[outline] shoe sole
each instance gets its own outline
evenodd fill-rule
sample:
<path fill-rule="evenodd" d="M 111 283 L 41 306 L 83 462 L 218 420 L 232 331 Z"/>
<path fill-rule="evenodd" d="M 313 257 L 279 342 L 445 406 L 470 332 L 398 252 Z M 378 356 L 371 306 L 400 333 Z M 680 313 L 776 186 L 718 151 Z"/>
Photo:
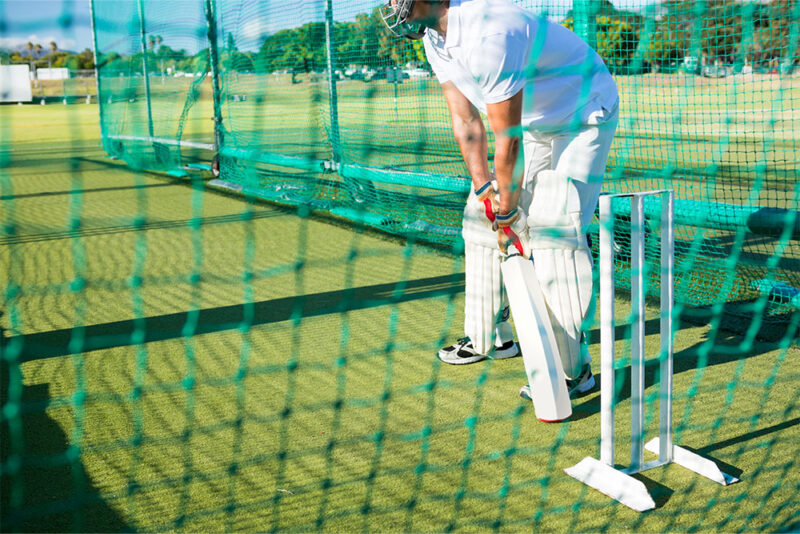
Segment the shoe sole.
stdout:
<path fill-rule="evenodd" d="M 583 382 L 570 393 L 570 398 L 574 398 L 579 397 L 589 392 L 594 388 L 596 384 L 595 379 L 593 374 L 589 379 Z M 531 397 L 521 388 L 519 395 L 522 398 L 529 401 L 532 401 Z"/>
<path fill-rule="evenodd" d="M 486 355 L 478 355 L 464 358 L 460 357 L 456 357 L 454 360 L 448 353 L 443 354 L 441 353 L 437 353 L 438 359 L 445 363 L 453 365 L 463 365 L 467 364 L 476 363 L 486 359 Z"/>
<path fill-rule="evenodd" d="M 521 355 L 518 345 L 515 343 L 513 347 L 513 353 L 511 348 L 498 352 L 497 350 L 489 355 L 478 355 L 471 357 L 464 358 L 458 357 L 454 358 L 449 355 L 454 354 L 458 351 L 454 350 L 446 351 L 442 350 L 437 353 L 437 356 L 442 362 L 454 365 L 460 365 L 474 363 L 487 359 L 496 360 L 502 360 L 517 357 Z"/>
<path fill-rule="evenodd" d="M 521 354 L 518 350 L 517 352 L 509 354 L 492 354 L 488 356 L 489 359 L 496 360 L 500 360 L 513 358 L 521 356 Z"/>
<path fill-rule="evenodd" d="M 521 352 L 518 346 L 515 342 L 513 346 L 514 347 L 506 349 L 503 351 L 498 351 L 496 348 L 493 353 L 488 356 L 489 359 L 495 360 L 499 360 L 512 358 L 521 356 Z"/>

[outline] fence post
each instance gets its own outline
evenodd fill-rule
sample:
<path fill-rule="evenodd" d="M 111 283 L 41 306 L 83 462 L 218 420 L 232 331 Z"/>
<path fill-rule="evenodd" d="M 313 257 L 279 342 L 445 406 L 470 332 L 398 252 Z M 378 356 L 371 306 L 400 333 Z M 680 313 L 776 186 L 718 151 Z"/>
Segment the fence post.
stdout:
<path fill-rule="evenodd" d="M 143 0 L 138 0 L 138 9 L 140 21 L 140 32 L 144 80 L 145 86 L 146 106 L 148 118 L 148 131 L 150 139 L 154 138 L 154 131 L 152 114 L 151 99 L 149 80 L 149 70 L 147 64 L 147 54 L 146 31 Z"/>
<path fill-rule="evenodd" d="M 334 58 L 334 26 L 332 0 L 326 0 L 325 6 L 326 34 L 327 67 L 328 71 L 328 83 L 331 127 L 330 140 L 332 147 L 332 158 L 334 162 L 339 163 L 341 159 L 340 139 L 338 117 L 338 102 L 336 84 L 337 83 Z"/>
<path fill-rule="evenodd" d="M 99 73 L 100 65 L 99 61 L 100 57 L 98 46 L 96 17 L 95 8 L 95 0 L 90 0 L 90 16 L 94 54 L 94 65 L 96 92 L 100 121 L 101 138 L 105 149 L 106 130 L 106 126 L 104 118 L 104 106 L 101 101 L 100 72 Z M 112 153 L 106 149 L 106 153 Z M 87 93 L 88 95 L 88 86 Z"/>
<path fill-rule="evenodd" d="M 221 90 L 218 45 L 218 34 L 216 16 L 216 7 L 215 0 L 205 0 L 205 13 L 208 31 L 209 49 L 209 61 L 212 79 L 213 104 L 214 122 L 214 136 L 215 154 L 218 154 L 224 142 L 223 136 L 221 102 Z"/>
<path fill-rule="evenodd" d="M 574 32 L 584 40 L 592 49 L 596 49 L 596 24 L 595 17 L 596 7 L 593 0 L 575 0 L 573 7 L 573 14 Z"/>

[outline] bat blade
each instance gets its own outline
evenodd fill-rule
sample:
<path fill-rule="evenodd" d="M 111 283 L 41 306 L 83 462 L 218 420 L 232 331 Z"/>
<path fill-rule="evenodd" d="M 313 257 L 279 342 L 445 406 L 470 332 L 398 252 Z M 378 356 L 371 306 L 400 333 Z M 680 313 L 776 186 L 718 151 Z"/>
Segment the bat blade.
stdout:
<path fill-rule="evenodd" d="M 552 422 L 564 420 L 572 414 L 571 403 L 566 384 L 566 379 L 545 301 L 533 262 L 518 255 L 512 255 L 503 261 L 501 268 L 511 310 L 520 344 L 536 415 L 539 420 Z"/>

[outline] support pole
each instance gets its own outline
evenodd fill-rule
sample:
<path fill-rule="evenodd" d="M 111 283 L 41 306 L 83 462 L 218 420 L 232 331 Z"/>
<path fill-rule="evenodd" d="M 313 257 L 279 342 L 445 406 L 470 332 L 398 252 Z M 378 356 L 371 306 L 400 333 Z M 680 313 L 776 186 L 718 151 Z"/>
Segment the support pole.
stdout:
<path fill-rule="evenodd" d="M 574 32 L 586 42 L 592 49 L 596 49 L 596 9 L 594 0 L 575 0 L 573 7 L 573 24 Z"/>
<path fill-rule="evenodd" d="M 614 308 L 615 298 L 614 273 L 615 258 L 613 241 L 614 229 L 614 217 L 612 207 L 613 196 L 603 195 L 599 199 L 600 209 L 599 233 L 600 245 L 599 267 L 601 330 L 601 461 L 608 466 L 614 466 L 614 411 L 616 399 L 614 367 L 615 351 L 615 312 Z"/>
<path fill-rule="evenodd" d="M 333 9 L 332 0 L 326 0 L 325 5 L 326 48 L 327 56 L 328 82 L 330 114 L 330 140 L 332 147 L 332 158 L 334 162 L 341 163 L 341 152 L 338 113 L 337 81 L 334 58 L 334 32 Z"/>
<path fill-rule="evenodd" d="M 95 80 L 97 99 L 99 110 L 101 138 L 105 149 L 106 127 L 104 115 L 104 106 L 101 100 L 100 61 L 100 54 L 98 46 L 97 31 L 97 26 L 95 8 L 95 0 L 90 0 L 90 17 L 93 43 Z M 109 152 L 106 148 L 107 154 Z"/>
<path fill-rule="evenodd" d="M 674 279 L 674 192 L 670 190 L 662 193 L 661 204 L 661 245 L 660 300 L 661 309 L 660 330 L 660 392 L 659 399 L 660 414 L 659 418 L 660 436 L 659 460 L 663 462 L 673 462 L 672 413 L 673 337 Z"/>
<path fill-rule="evenodd" d="M 147 55 L 146 28 L 144 14 L 144 0 L 138 0 L 138 10 L 140 22 L 140 33 L 142 54 L 143 72 L 145 88 L 146 104 L 148 123 L 148 134 L 150 138 L 154 137 L 154 130 L 152 113 L 150 88 L 149 79 L 149 71 L 147 63 Z"/>
<path fill-rule="evenodd" d="M 214 124 L 214 151 L 217 155 L 224 144 L 222 114 L 221 108 L 222 96 L 222 91 L 220 77 L 218 42 L 218 34 L 216 16 L 216 4 L 215 0 L 205 0 L 205 13 L 208 31 L 209 51 L 209 62 L 212 79 Z"/>

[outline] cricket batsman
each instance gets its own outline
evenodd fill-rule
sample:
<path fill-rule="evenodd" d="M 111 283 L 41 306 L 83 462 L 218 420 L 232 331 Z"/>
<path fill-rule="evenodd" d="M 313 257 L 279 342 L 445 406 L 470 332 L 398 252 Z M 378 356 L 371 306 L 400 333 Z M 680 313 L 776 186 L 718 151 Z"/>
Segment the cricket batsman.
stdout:
<path fill-rule="evenodd" d="M 451 116 L 453 132 L 472 180 L 471 191 L 464 210 L 462 235 L 465 245 L 465 337 L 438 352 L 439 359 L 457 365 L 520 355 L 508 318 L 508 305 L 501 278 L 500 264 L 511 246 L 532 256 L 547 305 L 570 394 L 588 392 L 595 384 L 580 331 L 592 298 L 592 262 L 586 231 L 598 202 L 606 162 L 618 120 L 618 96 L 615 82 L 600 57 L 578 36 L 562 26 L 512 4 L 510 0 L 390 0 L 382 9 L 382 19 L 393 33 L 411 39 L 423 39 L 426 56 L 442 88 Z M 489 168 L 487 134 L 480 113 L 485 114 L 495 138 L 494 169 Z M 519 393 L 530 400 L 531 393 L 527 384 Z"/>

